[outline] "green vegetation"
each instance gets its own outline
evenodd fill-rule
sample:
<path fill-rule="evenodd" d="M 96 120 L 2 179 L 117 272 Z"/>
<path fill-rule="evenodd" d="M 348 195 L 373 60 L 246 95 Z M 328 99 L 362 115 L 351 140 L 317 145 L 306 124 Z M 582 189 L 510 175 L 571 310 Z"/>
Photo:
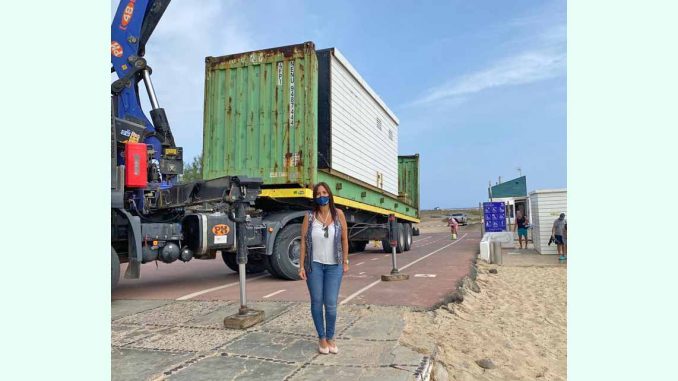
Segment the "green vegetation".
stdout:
<path fill-rule="evenodd" d="M 199 155 L 193 158 L 193 162 L 185 165 L 183 173 L 180 177 L 180 183 L 188 183 L 194 181 L 203 179 L 202 172 L 202 155 Z"/>

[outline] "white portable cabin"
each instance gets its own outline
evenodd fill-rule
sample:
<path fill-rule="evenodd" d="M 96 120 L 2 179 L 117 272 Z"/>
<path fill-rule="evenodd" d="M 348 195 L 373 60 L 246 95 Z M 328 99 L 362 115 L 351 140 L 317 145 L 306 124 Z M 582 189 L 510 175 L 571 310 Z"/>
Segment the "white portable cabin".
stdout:
<path fill-rule="evenodd" d="M 331 162 L 330 168 L 388 192 L 397 197 L 398 193 L 398 130 L 399 120 L 379 96 L 367 83 L 343 55 L 335 48 L 317 50 L 318 66 L 318 99 L 319 151 L 324 160 L 319 161 L 319 167 Z M 330 130 L 329 140 L 325 135 Z"/>
<path fill-rule="evenodd" d="M 555 244 L 548 245 L 551 234 L 554 221 L 559 217 L 560 213 L 564 213 L 567 215 L 567 189 L 544 189 L 542 190 L 536 190 L 529 193 L 530 213 L 529 217 L 532 228 L 532 232 L 534 247 L 539 254 L 557 254 L 557 249 Z"/>

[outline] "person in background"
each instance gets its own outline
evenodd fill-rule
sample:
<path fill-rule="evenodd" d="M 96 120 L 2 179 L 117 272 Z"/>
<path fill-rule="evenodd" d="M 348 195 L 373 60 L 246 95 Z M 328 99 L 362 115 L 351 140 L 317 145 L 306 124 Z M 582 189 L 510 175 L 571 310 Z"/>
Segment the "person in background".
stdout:
<path fill-rule="evenodd" d="M 565 244 L 566 231 L 567 227 L 567 221 L 565 218 L 565 213 L 561 213 L 558 219 L 554 221 L 552 229 L 552 236 L 557 246 L 557 251 L 560 256 L 559 260 L 560 259 L 562 260 L 566 259 Z"/>
<path fill-rule="evenodd" d="M 448 220 L 448 226 L 450 226 L 451 230 L 451 239 L 455 240 L 457 239 L 458 227 L 458 223 L 454 217 L 450 216 Z"/>
<path fill-rule="evenodd" d="M 527 249 L 528 242 L 527 235 L 527 226 L 529 222 L 525 216 L 523 216 L 522 211 L 516 211 L 516 223 L 514 226 L 514 232 L 517 230 L 520 249 L 524 248 L 523 247 L 523 236 L 525 240 L 525 248 Z"/>

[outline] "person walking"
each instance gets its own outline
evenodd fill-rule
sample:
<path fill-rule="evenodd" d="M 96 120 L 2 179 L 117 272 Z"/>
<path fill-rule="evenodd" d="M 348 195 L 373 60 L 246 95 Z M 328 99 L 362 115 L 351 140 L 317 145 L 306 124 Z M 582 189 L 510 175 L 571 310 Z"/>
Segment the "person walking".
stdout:
<path fill-rule="evenodd" d="M 343 211 L 335 207 L 330 187 L 326 183 L 322 182 L 315 185 L 313 192 L 314 208 L 306 214 L 302 223 L 300 263 L 299 277 L 307 283 L 311 301 L 311 314 L 319 340 L 318 350 L 321 354 L 338 353 L 338 348 L 334 340 L 335 329 L 337 314 L 337 301 L 343 274 L 349 270 L 347 224 Z"/>
<path fill-rule="evenodd" d="M 554 221 L 552 229 L 552 237 L 553 237 L 557 247 L 557 253 L 560 255 L 559 260 L 566 260 L 565 242 L 565 238 L 567 233 L 567 221 L 565 218 L 565 213 L 561 213 L 558 219 Z"/>
<path fill-rule="evenodd" d="M 451 237 L 452 241 L 457 239 L 458 227 L 458 221 L 452 216 L 451 215 L 448 219 L 448 226 L 450 226 L 451 230 Z"/>
<path fill-rule="evenodd" d="M 525 239 L 525 249 L 527 249 L 528 240 L 527 237 L 527 231 L 528 233 L 527 227 L 529 223 L 526 217 L 522 213 L 520 210 L 516 212 L 516 225 L 514 225 L 514 232 L 517 230 L 520 249 L 523 249 L 523 245 L 522 240 Z"/>

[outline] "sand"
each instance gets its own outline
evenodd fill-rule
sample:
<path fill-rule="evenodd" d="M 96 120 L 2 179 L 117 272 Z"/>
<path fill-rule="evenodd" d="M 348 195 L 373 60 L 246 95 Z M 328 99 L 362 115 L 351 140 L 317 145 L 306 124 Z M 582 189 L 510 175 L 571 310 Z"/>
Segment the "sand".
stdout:
<path fill-rule="evenodd" d="M 431 351 L 432 346 L 436 348 L 436 361 L 445 367 L 449 380 L 566 380 L 566 266 L 535 267 L 514 267 L 490 265 L 479 263 L 477 282 L 481 292 L 466 291 L 463 303 L 448 305 L 431 312 L 406 312 L 406 327 L 400 340 L 403 344 L 422 352 Z M 493 369 L 482 369 L 475 361 L 488 358 L 497 366 Z M 499 274 L 488 274 L 489 268 L 496 268 Z"/>

